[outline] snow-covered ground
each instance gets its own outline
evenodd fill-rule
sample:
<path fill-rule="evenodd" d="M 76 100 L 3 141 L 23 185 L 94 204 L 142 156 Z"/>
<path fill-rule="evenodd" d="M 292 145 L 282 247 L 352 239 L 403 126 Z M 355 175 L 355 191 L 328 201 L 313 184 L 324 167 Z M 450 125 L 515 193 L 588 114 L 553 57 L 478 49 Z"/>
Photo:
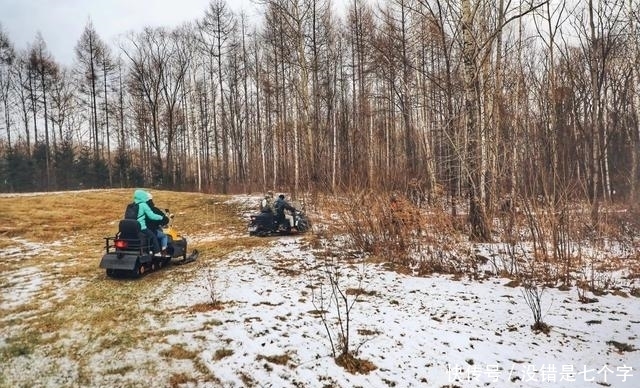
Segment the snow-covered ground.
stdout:
<path fill-rule="evenodd" d="M 327 327 L 335 341 L 341 331 L 337 324 L 337 312 L 345 313 L 345 307 L 319 300 L 319 291 L 329 292 L 323 256 L 311 249 L 304 237 L 273 238 L 268 245 L 233 253 L 202 268 L 187 281 L 173 287 L 170 294 L 149 306 L 148 325 L 156 334 L 143 349 L 115 355 L 96 346 L 95 355 L 85 349 L 83 371 L 93 371 L 91 376 L 78 376 L 78 367 L 71 358 L 54 360 L 37 351 L 0 365 L 0 386 L 137 387 L 381 387 L 640 387 L 640 351 L 620 351 L 615 345 L 626 345 L 640 349 L 640 304 L 638 298 L 610 295 L 598 296 L 596 303 L 580 304 L 576 290 L 546 289 L 542 296 L 543 320 L 552 327 L 548 334 L 531 332 L 533 317 L 520 288 L 506 286 L 508 279 L 496 278 L 477 280 L 441 275 L 415 277 L 387 271 L 382 264 L 364 264 L 356 260 L 340 261 L 338 286 L 352 305 L 349 320 L 349 345 L 359 359 L 371 362 L 377 369 L 365 374 L 352 374 L 336 364 L 332 356 Z M 37 296 L 42 274 L 37 270 L 26 268 L 19 272 L 21 281 L 5 281 L 0 306 L 3 311 Z M 172 268 L 142 280 L 158 282 L 157 294 L 162 294 L 163 276 L 170 279 Z M 170 349 L 183 349 L 189 357 L 168 357 Z M 202 308 L 214 300 L 221 302 L 221 308 Z M 0 333 L 0 352 L 9 333 Z M 47 373 L 39 377 L 45 362 L 50 363 Z M 0 327 L 11 329 L 6 316 Z M 326 321 L 317 313 L 324 308 Z M 183 373 L 183 382 L 174 378 Z M 360 290 L 358 296 L 347 290 Z M 335 257 L 343 253 L 336 248 Z"/>
<path fill-rule="evenodd" d="M 372 362 L 378 368 L 368 374 L 349 374 L 333 361 L 325 329 L 315 312 L 310 286 L 317 278 L 316 258 L 302 248 L 300 240 L 287 238 L 274 241 L 272 247 L 231 255 L 215 273 L 221 300 L 234 302 L 229 307 L 204 313 L 177 317 L 169 324 L 177 333 L 169 337 L 169 343 L 184 344 L 200 354 L 207 367 L 227 386 L 243 386 L 242 373 L 246 373 L 264 387 L 357 387 L 440 387 L 444 386 L 477 387 L 487 386 L 544 387 L 639 386 L 640 352 L 619 353 L 608 341 L 637 345 L 640 332 L 640 305 L 635 298 L 602 296 L 597 303 L 585 305 L 577 302 L 576 293 L 548 290 L 543 293 L 544 321 L 553 327 L 549 334 L 533 334 L 530 328 L 532 317 L 519 288 L 504 287 L 508 280 L 496 279 L 483 282 L 456 280 L 449 276 L 418 278 L 386 271 L 378 265 L 341 265 L 344 289 L 361 288 L 366 292 L 359 296 L 351 312 L 352 348 L 358 349 L 358 357 Z M 174 309 L 211 300 L 205 291 L 211 288 L 202 280 L 181 286 L 184 290 L 168 301 L 167 308 Z M 264 356 L 290 355 L 288 364 L 265 367 Z M 232 355 L 216 361 L 211 356 L 219 348 L 235 349 Z M 212 328 L 206 323 L 213 320 L 222 323 Z M 334 304 L 327 309 L 332 316 L 337 311 Z"/>

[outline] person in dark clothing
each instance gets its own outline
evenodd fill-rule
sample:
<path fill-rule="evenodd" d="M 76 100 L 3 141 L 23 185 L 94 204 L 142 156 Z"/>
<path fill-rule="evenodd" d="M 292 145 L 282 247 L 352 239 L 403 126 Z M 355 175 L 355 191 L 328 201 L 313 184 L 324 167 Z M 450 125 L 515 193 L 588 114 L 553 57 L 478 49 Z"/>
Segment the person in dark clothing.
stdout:
<path fill-rule="evenodd" d="M 168 238 L 166 234 L 162 231 L 162 226 L 167 225 L 169 221 L 169 219 L 164 212 L 155 206 L 152 199 L 153 197 L 151 193 L 147 193 L 148 197 L 147 204 L 152 212 L 162 217 L 160 220 L 150 219 L 152 218 L 147 217 L 146 222 L 147 228 L 152 231 L 157 238 L 161 246 L 161 253 L 163 256 L 166 255 L 166 251 L 168 243 Z"/>
<path fill-rule="evenodd" d="M 285 212 L 287 210 L 294 212 L 297 210 L 292 206 L 285 200 L 285 194 L 280 194 L 277 199 L 274 203 L 273 207 L 276 214 L 276 218 L 279 224 L 284 224 L 289 229 L 294 226 L 294 219 L 292 215 Z M 288 221 L 288 225 L 286 225 L 285 220 Z"/>

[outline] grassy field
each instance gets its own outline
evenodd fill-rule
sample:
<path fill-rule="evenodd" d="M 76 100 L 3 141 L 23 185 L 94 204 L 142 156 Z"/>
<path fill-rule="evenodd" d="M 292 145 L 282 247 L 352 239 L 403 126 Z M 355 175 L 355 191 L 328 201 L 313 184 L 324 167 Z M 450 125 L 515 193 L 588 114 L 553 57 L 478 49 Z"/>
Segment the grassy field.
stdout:
<path fill-rule="evenodd" d="M 192 193 L 153 191 L 154 201 L 158 207 L 169 208 L 175 216 L 174 225 L 189 241 L 189 250 L 197 249 L 201 252 L 197 262 L 156 272 L 138 280 L 116 280 L 108 278 L 98 266 L 104 250 L 104 237 L 113 235 L 126 206 L 131 200 L 133 190 L 124 189 L 6 196 L 0 198 L 0 318 L 0 369 L 13 364 L 18 357 L 33 355 L 44 361 L 41 373 L 56 373 L 58 363 L 64 362 L 76 364 L 75 376 L 70 377 L 74 384 L 89 385 L 92 372 L 86 355 L 110 354 L 115 356 L 145 349 L 149 336 L 161 338 L 162 323 L 173 312 L 159 310 L 155 306 L 174 286 L 197 276 L 212 262 L 231 252 L 265 244 L 265 240 L 246 236 L 246 224 L 237 205 L 226 202 L 227 197 Z M 178 358 L 190 357 L 188 353 L 174 349 L 163 356 Z M 7 373 L 13 373 L 6 370 L 0 373 L 0 386 L 7 384 Z M 118 375 L 128 371 L 117 368 L 109 372 Z M 144 367 L 152 370 L 154 365 Z"/>
<path fill-rule="evenodd" d="M 282 387 L 424 386 L 456 386 L 442 374 L 448 364 L 473 365 L 473 359 L 499 363 L 508 371 L 512 360 L 524 358 L 531 365 L 552 355 L 564 365 L 638 365 L 638 266 L 636 228 L 606 244 L 586 250 L 592 266 L 574 270 L 572 287 L 550 287 L 545 295 L 545 321 L 556 331 L 532 338 L 530 326 L 531 310 L 523 301 L 522 287 L 501 272 L 497 263 L 508 262 L 503 243 L 476 244 L 448 225 L 442 212 L 414 213 L 397 208 L 393 214 L 384 206 L 355 200 L 331 202 L 331 198 L 314 197 L 309 214 L 315 225 L 312 234 L 278 238 L 256 238 L 247 236 L 246 214 L 255 210 L 259 196 L 223 196 L 153 190 L 156 206 L 172 210 L 175 226 L 200 253 L 197 262 L 163 269 L 134 280 L 108 278 L 99 263 L 104 251 L 104 237 L 114 235 L 133 189 L 15 195 L 0 195 L 0 388 L 27 387 Z M 336 313 L 335 300 L 328 309 L 319 308 L 314 290 L 328 290 L 326 265 L 336 258 L 343 289 L 351 304 L 357 294 L 363 299 L 351 305 L 352 348 L 362 347 L 362 360 L 370 360 L 379 368 L 369 374 L 354 374 L 340 367 L 332 359 L 324 323 L 319 319 L 318 312 Z M 419 266 L 399 267 L 415 226 L 412 221 L 425 231 L 418 245 L 423 259 Z M 453 277 L 433 275 L 435 264 L 457 264 Z M 624 354 L 611 351 L 611 343 L 630 346 Z M 514 387 L 544 387 L 526 382 L 509 380 Z M 362 242 L 361 249 L 351 249 L 343 241 Z M 375 242 L 369 256 L 359 259 L 371 241 Z M 598 267 L 600 262 L 616 262 L 619 266 Z M 392 235 L 384 225 L 395 225 Z M 406 374 L 400 365 L 412 365 Z M 429 357 L 433 365 L 424 366 Z"/>

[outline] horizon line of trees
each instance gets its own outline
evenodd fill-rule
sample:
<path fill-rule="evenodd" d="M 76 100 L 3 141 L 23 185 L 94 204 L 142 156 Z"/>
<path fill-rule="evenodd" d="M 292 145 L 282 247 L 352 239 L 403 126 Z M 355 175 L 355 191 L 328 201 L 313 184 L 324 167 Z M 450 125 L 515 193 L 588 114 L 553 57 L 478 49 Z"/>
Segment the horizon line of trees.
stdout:
<path fill-rule="evenodd" d="M 149 28 L 123 37 L 115 50 L 107 46 L 89 21 L 77 42 L 73 67 L 57 64 L 40 33 L 25 51 L 15 51 L 9 36 L 0 31 L 0 191 L 56 190 L 83 187 L 150 186 L 227 193 L 275 188 L 293 191 L 414 190 L 432 201 L 446 196 L 454 215 L 461 201 L 468 201 L 472 237 L 490 239 L 489 215 L 508 198 L 542 198 L 551 206 L 582 199 L 592 206 L 594 220 L 602 202 L 637 201 L 640 93 L 639 0 L 586 1 L 571 3 L 546 0 L 384 0 L 375 5 L 365 0 L 349 0 L 343 20 L 333 13 L 330 0 L 263 0 L 264 18 L 259 26 L 252 26 L 246 16 L 232 13 L 224 0 L 211 0 L 201 19 L 175 28 Z"/>

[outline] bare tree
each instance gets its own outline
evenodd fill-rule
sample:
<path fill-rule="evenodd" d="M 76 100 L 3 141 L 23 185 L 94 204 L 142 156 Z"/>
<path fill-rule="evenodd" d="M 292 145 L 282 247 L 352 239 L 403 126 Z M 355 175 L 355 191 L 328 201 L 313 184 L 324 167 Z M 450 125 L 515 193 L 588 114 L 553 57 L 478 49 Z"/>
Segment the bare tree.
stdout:
<path fill-rule="evenodd" d="M 26 58 L 26 53 L 22 52 L 17 55 L 13 66 L 10 70 L 13 78 L 12 87 L 13 93 L 16 97 L 18 102 L 20 119 L 23 125 L 26 142 L 25 148 L 27 156 L 31 156 L 31 140 L 30 119 L 29 115 L 30 111 L 30 95 L 28 86 L 30 79 L 28 67 L 28 62 Z"/>
<path fill-rule="evenodd" d="M 10 110 L 10 98 L 11 86 L 13 81 L 12 78 L 11 68 L 16 56 L 15 51 L 12 44 L 0 25 L 0 103 L 2 104 L 4 125 L 7 135 L 7 141 L 9 149 L 11 149 L 11 140 L 12 124 Z"/>
<path fill-rule="evenodd" d="M 230 42 L 231 34 L 236 27 L 235 18 L 224 1 L 220 0 L 212 0 L 209 4 L 204 17 L 198 24 L 200 35 L 200 41 L 205 51 L 211 56 L 211 60 L 215 60 L 216 78 L 219 89 L 219 101 L 221 118 L 219 124 L 214 113 L 213 128 L 215 137 L 214 142 L 221 141 L 222 155 L 222 193 L 228 193 L 229 175 L 230 150 L 228 140 L 229 135 L 228 130 L 229 124 L 228 117 L 228 113 L 225 103 L 226 94 L 224 89 L 223 66 L 223 59 L 230 49 Z M 214 83 L 214 63 L 209 63 L 210 81 Z M 215 103 L 216 99 L 212 96 L 211 100 Z"/>
<path fill-rule="evenodd" d="M 639 152 L 640 144 L 640 35 L 640 31 L 638 25 L 640 22 L 640 12 L 638 12 L 638 3 L 633 0 L 628 0 L 627 15 L 630 27 L 630 32 L 629 47 L 632 54 L 630 63 L 632 64 L 631 70 L 633 83 L 636 87 L 632 91 L 632 98 L 631 103 L 633 119 L 628 132 L 628 136 L 631 141 L 631 156 L 630 185 L 628 199 L 630 203 L 636 203 L 636 194 L 638 183 L 638 165 L 640 162 Z"/>
<path fill-rule="evenodd" d="M 509 23 L 543 6 L 548 0 L 536 4 L 532 4 L 525 9 L 505 10 L 500 10 L 500 23 L 493 27 L 484 24 L 482 36 L 473 27 L 479 28 L 478 23 L 487 23 L 487 20 L 479 20 L 478 16 L 483 15 L 479 12 L 485 4 L 482 0 L 472 4 L 472 0 L 461 0 L 461 38 L 464 84 L 465 130 L 468 136 L 467 148 L 468 152 L 465 171 L 468 175 L 469 189 L 469 221 L 471 229 L 471 238 L 486 241 L 491 240 L 491 233 L 486 208 L 486 174 L 488 139 L 482 121 L 482 110 L 480 97 L 482 93 L 481 71 L 486 62 L 490 57 L 492 47 L 501 30 Z"/>
<path fill-rule="evenodd" d="M 100 144 L 100 127 L 98 119 L 98 99 L 101 92 L 100 87 L 100 66 L 109 62 L 107 55 L 107 47 L 100 38 L 95 30 L 91 21 L 89 21 L 86 26 L 78 42 L 75 47 L 75 53 L 78 66 L 76 70 L 79 77 L 80 92 L 89 98 L 83 103 L 88 105 L 92 134 L 94 158 L 98 158 L 101 149 Z M 107 102 L 106 83 L 106 79 L 103 81 L 105 87 L 103 98 L 106 106 Z M 107 66 L 103 66 L 106 78 Z"/>
<path fill-rule="evenodd" d="M 606 84 L 606 78 L 604 74 L 607 66 L 608 54 L 618 39 L 615 29 L 620 27 L 616 20 L 620 17 L 622 9 L 622 2 L 614 1 L 607 4 L 598 4 L 598 10 L 594 9 L 593 0 L 588 0 L 589 38 L 589 59 L 588 63 L 593 99 L 593 108 L 591 112 L 592 144 L 592 168 L 591 172 L 592 180 L 592 222 L 597 225 L 597 214 L 599 207 L 599 197 L 601 192 L 604 200 L 608 200 L 610 195 L 607 137 L 607 109 L 604 104 L 605 100 L 604 96 Z M 602 181 L 602 189 L 599 187 Z"/>
<path fill-rule="evenodd" d="M 376 42 L 373 10 L 367 2 L 360 0 L 354 0 L 349 7 L 347 24 L 348 32 L 346 42 L 349 48 L 350 57 L 345 64 L 348 68 L 345 73 L 350 74 L 351 94 L 350 120 L 343 150 L 341 166 L 344 166 L 348 184 L 365 184 L 374 188 L 375 171 L 374 158 L 374 147 L 372 101 L 373 97 L 372 82 L 372 71 L 375 67 L 372 49 Z M 381 52 L 388 55 L 393 51 L 386 47 Z M 383 69 L 390 69 L 389 63 L 386 63 Z M 361 173 L 364 177 L 360 177 Z"/>
<path fill-rule="evenodd" d="M 130 36 L 121 49 L 128 61 L 117 65 L 89 22 L 76 45 L 78 88 L 64 71 L 53 77 L 52 57 L 39 59 L 36 44 L 0 69 L 3 122 L 11 147 L 25 137 L 27 153 L 38 142 L 38 155 L 44 155 L 41 142 L 53 143 L 73 132 L 78 145 L 89 144 L 93 153 L 110 161 L 113 129 L 117 126 L 118 162 L 111 169 L 140 171 L 145 181 L 175 187 L 186 183 L 203 190 L 235 191 L 256 189 L 298 190 L 399 189 L 412 188 L 434 200 L 445 186 L 453 216 L 458 215 L 457 200 L 468 200 L 470 237 L 479 240 L 491 240 L 491 222 L 499 206 L 514 204 L 518 197 L 535 209 L 559 216 L 550 229 L 539 234 L 545 245 L 567 240 L 560 227 L 567 202 L 588 199 L 596 226 L 599 204 L 613 199 L 617 191 L 633 200 L 637 184 L 640 132 L 638 125 L 637 0 L 570 3 L 539 0 L 506 1 L 468 0 L 386 0 L 373 7 L 371 1 L 353 0 L 344 6 L 345 20 L 335 18 L 328 0 L 265 0 L 257 3 L 265 7 L 264 24 L 252 27 L 248 18 L 236 18 L 223 0 L 214 0 L 193 27 L 176 29 L 148 28 Z M 79 116 L 67 96 L 81 95 L 85 117 Z M 529 14 L 535 10 L 535 31 L 526 28 Z M 122 181 L 125 173 L 112 171 Z"/>
<path fill-rule="evenodd" d="M 478 95 L 480 86 L 479 73 L 478 69 L 482 53 L 478 52 L 477 41 L 473 33 L 473 18 L 474 14 L 470 0 L 461 0 L 462 12 L 461 26 L 462 32 L 462 53 L 464 66 L 465 102 L 465 128 L 469 138 L 467 168 L 469 176 L 469 217 L 471 229 L 471 236 L 475 239 L 487 241 L 491 239 L 491 235 L 484 203 L 484 175 L 482 170 L 485 153 L 485 138 L 480 124 Z"/>
<path fill-rule="evenodd" d="M 440 117 L 437 152 L 435 151 L 436 165 L 441 166 L 440 181 L 446 185 L 449 197 L 452 216 L 457 216 L 457 199 L 460 195 L 463 177 L 460 171 L 461 161 L 465 154 L 463 143 L 460 139 L 460 130 L 456 122 L 459 112 L 457 106 L 457 90 L 458 90 L 454 52 L 456 26 L 452 24 L 454 20 L 448 15 L 455 15 L 456 11 L 450 2 L 418 0 L 418 10 L 430 27 L 428 31 L 432 36 L 433 44 L 431 57 L 435 59 L 435 63 L 429 64 L 435 67 L 435 71 L 426 76 L 431 80 L 431 87 L 440 92 L 434 95 L 434 109 L 440 109 Z"/>
<path fill-rule="evenodd" d="M 170 41 L 167 30 L 162 28 L 153 29 L 147 28 L 140 33 L 129 37 L 129 41 L 133 47 L 122 49 L 131 62 L 131 94 L 141 102 L 138 113 L 141 145 L 149 144 L 153 152 L 154 161 L 153 170 L 159 183 L 164 183 L 167 177 L 165 167 L 163 147 L 166 146 L 166 134 L 161 124 L 161 118 L 163 103 L 163 80 L 167 71 L 169 57 L 168 53 Z M 149 132 L 145 130 L 146 123 L 144 117 L 147 112 L 151 117 L 151 127 Z"/>
<path fill-rule="evenodd" d="M 76 111 L 76 105 L 74 97 L 74 91 L 72 87 L 70 72 L 66 69 L 62 69 L 57 75 L 52 84 L 51 98 L 52 112 L 51 116 L 52 128 L 57 124 L 58 130 L 58 137 L 60 141 L 71 140 L 73 135 L 70 126 L 69 119 Z"/>
<path fill-rule="evenodd" d="M 184 92 L 184 81 L 192 56 L 188 42 L 191 36 L 186 27 L 172 32 L 166 38 L 166 65 L 165 70 L 161 75 L 161 93 L 164 105 L 165 126 L 166 156 L 166 167 L 169 174 L 170 184 L 176 184 L 176 178 L 174 166 L 174 155 L 173 144 L 176 137 L 179 126 L 184 127 L 184 113 L 178 108 Z"/>
<path fill-rule="evenodd" d="M 51 150 L 49 126 L 49 105 L 48 98 L 53 81 L 57 76 L 59 69 L 57 64 L 48 50 L 45 42 L 40 33 L 38 33 L 35 41 L 29 52 L 29 68 L 34 75 L 34 79 L 40 91 L 40 100 L 37 102 L 42 105 L 43 111 L 43 120 L 45 131 L 45 153 L 46 185 L 48 188 L 51 178 Z"/>

